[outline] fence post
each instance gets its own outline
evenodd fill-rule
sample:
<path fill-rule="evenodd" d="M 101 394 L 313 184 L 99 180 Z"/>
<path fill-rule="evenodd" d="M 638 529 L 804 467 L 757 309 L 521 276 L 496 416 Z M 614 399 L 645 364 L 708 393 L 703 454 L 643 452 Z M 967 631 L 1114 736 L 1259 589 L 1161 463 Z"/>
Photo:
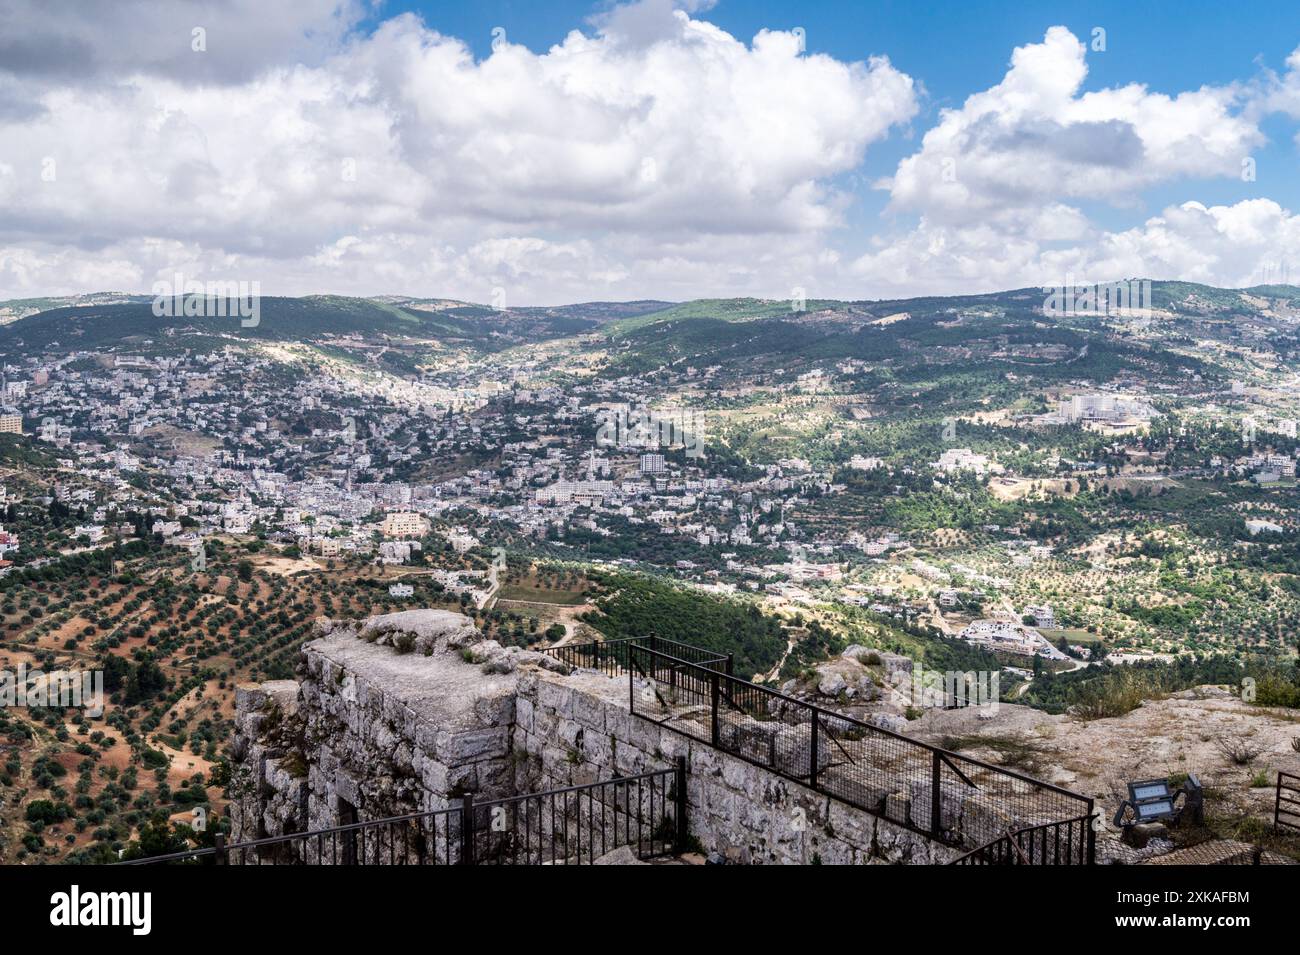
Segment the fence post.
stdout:
<path fill-rule="evenodd" d="M 719 673 L 715 670 L 710 670 L 711 718 L 711 743 L 716 748 L 720 748 L 720 729 L 718 720 L 719 708 Z"/>
<path fill-rule="evenodd" d="M 1095 865 L 1095 847 L 1096 825 L 1098 820 L 1095 814 L 1095 800 L 1091 798 L 1087 800 L 1088 819 L 1087 832 L 1086 858 L 1085 864 L 1089 866 Z"/>
<path fill-rule="evenodd" d="M 814 708 L 812 712 L 810 750 L 810 787 L 816 791 L 818 785 L 819 759 L 819 727 L 820 721 L 818 713 Z"/>
<path fill-rule="evenodd" d="M 728 677 L 734 676 L 733 665 L 733 654 L 729 652 L 726 656 L 725 668 L 725 672 Z"/>
<path fill-rule="evenodd" d="M 674 781 L 675 791 L 675 829 L 674 842 L 675 852 L 679 854 L 686 852 L 689 835 L 688 821 L 687 774 L 687 760 L 685 755 L 676 756 Z"/>
<path fill-rule="evenodd" d="M 215 865 L 228 865 L 228 851 L 226 847 L 226 841 L 224 832 L 216 832 L 214 839 L 214 844 L 216 852 L 215 857 Z"/>
<path fill-rule="evenodd" d="M 941 796 L 942 764 L 939 750 L 932 750 L 932 781 L 930 830 L 933 837 L 938 840 L 942 834 L 941 817 L 941 809 L 942 805 Z"/>
<path fill-rule="evenodd" d="M 1280 833 L 1281 829 L 1280 825 L 1282 785 L 1283 774 L 1279 769 L 1278 773 L 1276 786 L 1275 805 L 1274 828 L 1275 833 Z"/>
<path fill-rule="evenodd" d="M 461 865 L 475 865 L 475 860 L 474 827 L 475 827 L 474 800 L 472 793 L 466 793 L 462 796 L 461 811 Z"/>

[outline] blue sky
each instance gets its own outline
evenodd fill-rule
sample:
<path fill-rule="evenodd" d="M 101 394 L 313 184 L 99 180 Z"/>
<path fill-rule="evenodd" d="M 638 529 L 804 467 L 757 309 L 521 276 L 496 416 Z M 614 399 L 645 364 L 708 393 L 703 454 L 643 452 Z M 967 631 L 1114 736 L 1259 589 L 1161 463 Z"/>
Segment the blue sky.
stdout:
<path fill-rule="evenodd" d="M 109 289 L 140 290 L 179 270 L 197 279 L 259 280 L 266 292 L 398 293 L 544 304 L 583 299 L 745 295 L 859 298 L 985 291 L 1074 278 L 1099 281 L 1138 276 L 1249 286 L 1300 262 L 1300 4 L 984 2 L 979 3 L 653 0 L 536 3 L 309 0 L 269 6 L 261 0 L 126 0 L 63 19 L 49 17 L 38 0 L 10 0 L 0 8 L 0 32 L 14 39 L 0 71 L 0 298 Z"/>
<path fill-rule="evenodd" d="M 981 2 L 919 2 L 915 0 L 849 2 L 758 0 L 723 0 L 696 15 L 747 41 L 763 29 L 804 28 L 808 51 L 850 61 L 881 54 L 924 84 L 927 95 L 915 125 L 918 135 L 943 107 L 959 106 L 968 95 L 999 82 L 1014 47 L 1040 40 L 1049 26 L 1062 24 L 1087 43 L 1096 27 L 1106 29 L 1106 51 L 1089 55 L 1086 90 L 1136 83 L 1170 94 L 1210 84 L 1226 84 L 1251 78 L 1263 67 L 1281 71 L 1288 55 L 1300 44 L 1300 3 L 1270 2 L 1236 5 L 1211 0 L 1064 2 L 985 0 Z M 562 0 L 545 4 L 478 0 L 474 3 L 386 2 L 376 22 L 402 10 L 418 14 L 431 28 L 463 40 L 479 58 L 490 55 L 493 28 L 504 27 L 511 41 L 542 53 L 574 29 L 591 31 L 594 18 L 610 5 Z M 1292 140 L 1293 123 L 1268 122 L 1271 143 L 1257 152 L 1259 175 L 1254 186 L 1237 180 L 1205 179 L 1198 193 L 1208 205 L 1255 197 L 1267 185 L 1267 194 L 1294 208 L 1300 207 L 1300 157 Z M 872 151 L 862 167 L 871 178 L 887 174 L 910 149 L 909 139 L 898 137 Z M 1156 210 L 1183 198 L 1181 187 L 1164 187 L 1151 191 L 1148 205 Z M 885 203 L 882 197 L 864 196 L 858 212 L 878 213 Z"/>

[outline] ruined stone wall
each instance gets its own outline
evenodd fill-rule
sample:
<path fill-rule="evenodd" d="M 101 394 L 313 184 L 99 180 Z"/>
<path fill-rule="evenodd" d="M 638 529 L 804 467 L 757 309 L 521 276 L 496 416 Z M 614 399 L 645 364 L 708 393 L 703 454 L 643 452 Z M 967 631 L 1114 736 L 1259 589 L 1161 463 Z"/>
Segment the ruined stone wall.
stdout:
<path fill-rule="evenodd" d="M 415 611 L 372 618 L 359 628 L 323 625 L 321 638 L 304 647 L 300 681 L 241 687 L 237 699 L 237 773 L 233 841 L 339 825 L 341 800 L 355 807 L 360 820 L 445 808 L 470 791 L 479 801 L 610 779 L 668 767 L 678 754 L 687 757 L 690 832 L 700 848 L 739 863 L 941 863 L 955 854 L 902 827 L 855 810 L 628 712 L 628 682 L 588 671 L 566 672 L 547 656 L 506 650 L 469 632 L 467 618 L 434 611 Z"/>
<path fill-rule="evenodd" d="M 943 863 L 958 854 L 889 821 L 863 813 L 753 765 L 628 712 L 628 681 L 585 672 L 564 678 L 542 673 L 521 678 L 515 705 L 514 747 L 529 757 L 517 763 L 516 787 L 522 792 L 582 784 L 669 766 L 678 755 L 686 756 L 690 833 L 705 851 L 716 852 L 733 862 L 790 864 Z"/>
<path fill-rule="evenodd" d="M 359 628 L 320 625 L 321 637 L 304 647 L 299 669 L 300 681 L 241 686 L 237 693 L 235 750 L 241 766 L 235 778 L 232 841 L 338 826 L 344 803 L 354 807 L 359 821 L 448 808 L 465 792 L 511 795 L 514 773 L 510 742 L 514 716 L 514 678 L 486 674 L 457 655 L 480 638 L 466 617 L 436 610 L 374 617 Z"/>

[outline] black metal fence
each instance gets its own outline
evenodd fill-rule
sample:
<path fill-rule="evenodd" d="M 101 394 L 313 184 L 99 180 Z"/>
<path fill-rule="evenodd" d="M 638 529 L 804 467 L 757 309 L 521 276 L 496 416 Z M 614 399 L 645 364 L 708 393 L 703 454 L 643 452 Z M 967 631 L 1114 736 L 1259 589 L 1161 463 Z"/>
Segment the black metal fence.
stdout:
<path fill-rule="evenodd" d="M 521 865 L 586 864 L 625 846 L 640 860 L 683 852 L 688 840 L 685 758 L 679 758 L 673 767 L 632 776 L 532 794 L 480 802 L 466 794 L 459 806 L 226 845 L 219 834 L 213 847 L 125 861 L 127 865 L 160 864 L 273 865 Z"/>
<path fill-rule="evenodd" d="M 1300 831 L 1300 776 L 1279 771 L 1276 790 L 1274 829 L 1280 833 L 1285 829 Z"/>
<path fill-rule="evenodd" d="M 573 667 L 596 670 L 609 676 L 621 676 L 630 672 L 631 663 L 630 650 L 631 646 L 642 646 L 669 654 L 708 669 L 716 669 L 732 674 L 732 654 L 723 654 L 652 635 L 645 637 L 625 638 L 606 641 L 566 645 L 547 648 L 542 651 Z"/>
<path fill-rule="evenodd" d="M 634 642 L 628 648 L 630 711 L 841 801 L 952 846 L 981 847 L 1009 832 L 1052 823 L 1064 824 L 1094 814 L 1093 800 L 1013 771 L 954 753 L 840 714 Z M 1090 826 L 1080 833 L 1086 860 L 1094 859 L 1094 840 Z"/>
<path fill-rule="evenodd" d="M 1094 800 L 1031 777 L 936 747 L 735 677 L 730 656 L 652 636 L 550 648 L 546 652 L 573 666 L 594 669 L 611 676 L 628 675 L 630 712 L 848 804 L 953 847 L 970 849 L 962 864 L 995 864 L 1011 855 L 1034 864 L 1091 864 L 1095 861 Z M 583 864 L 624 846 L 643 859 L 682 850 L 687 841 L 685 759 L 679 758 L 674 768 L 575 787 L 481 802 L 468 795 L 458 807 L 252 841 L 136 860 L 128 864 L 179 863 L 328 865 Z M 1288 791 L 1279 777 L 1278 811 Z"/>
<path fill-rule="evenodd" d="M 1086 865 L 1092 863 L 1092 830 L 1093 816 L 1085 815 L 1074 818 L 1021 829 L 1008 833 L 953 860 L 953 865 Z"/>

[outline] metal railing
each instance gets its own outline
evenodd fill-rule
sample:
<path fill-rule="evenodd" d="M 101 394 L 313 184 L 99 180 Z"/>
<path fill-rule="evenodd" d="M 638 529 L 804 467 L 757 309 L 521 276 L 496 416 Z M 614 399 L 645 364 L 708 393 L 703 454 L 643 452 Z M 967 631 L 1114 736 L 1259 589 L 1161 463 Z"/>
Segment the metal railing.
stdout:
<path fill-rule="evenodd" d="M 733 658 L 731 654 L 723 654 L 651 635 L 645 637 L 623 638 L 614 640 L 565 645 L 547 648 L 542 651 L 575 668 L 596 670 L 608 676 L 621 676 L 630 672 L 630 648 L 636 645 L 671 654 L 679 658 L 709 669 L 720 669 L 728 674 L 732 673 Z"/>
<path fill-rule="evenodd" d="M 949 863 L 955 865 L 1087 865 L 1092 863 L 1092 814 L 1009 832 L 989 843 L 971 850 Z"/>
<path fill-rule="evenodd" d="M 838 800 L 956 848 L 986 845 L 1008 832 L 1093 816 L 1094 800 L 1028 776 L 933 746 L 671 655 L 635 643 L 629 646 L 629 703 L 631 712 Z M 1087 827 L 1084 852 L 1089 864 L 1095 857 L 1093 832 Z"/>
<path fill-rule="evenodd" d="M 212 847 L 124 861 L 124 865 L 173 864 L 258 865 L 522 865 L 589 864 L 607 853 L 626 846 L 641 860 L 683 852 L 688 841 L 685 757 L 670 768 L 589 784 L 481 802 L 468 793 L 457 807 L 348 824 L 319 830 L 275 836 L 229 845 L 219 833 Z"/>
<path fill-rule="evenodd" d="M 1300 776 L 1279 771 L 1276 787 L 1274 829 L 1278 832 L 1288 829 L 1300 831 Z"/>

